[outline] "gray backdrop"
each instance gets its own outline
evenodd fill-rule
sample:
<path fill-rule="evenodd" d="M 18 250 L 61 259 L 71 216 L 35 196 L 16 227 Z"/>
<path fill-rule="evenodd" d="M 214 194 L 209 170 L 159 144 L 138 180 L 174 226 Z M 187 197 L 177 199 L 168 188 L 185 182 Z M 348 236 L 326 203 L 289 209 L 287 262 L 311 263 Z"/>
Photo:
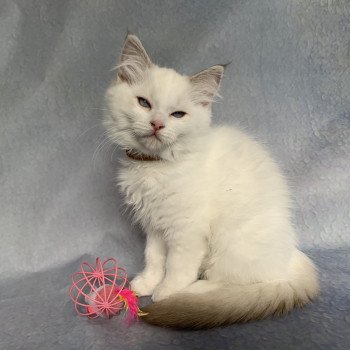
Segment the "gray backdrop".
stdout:
<path fill-rule="evenodd" d="M 328 0 L 134 1 L 20 1 L 0 0 L 0 184 L 0 349 L 9 349 L 344 349 L 349 345 L 350 277 L 349 261 L 350 95 L 350 5 L 348 0 Z M 114 174 L 118 167 L 118 151 L 103 146 L 103 130 L 100 125 L 103 111 L 103 94 L 114 74 L 109 70 L 116 62 L 127 28 L 139 35 L 154 61 L 189 74 L 213 64 L 231 61 L 222 86 L 222 99 L 214 108 L 215 122 L 239 126 L 268 146 L 288 177 L 295 199 L 295 222 L 303 250 L 313 258 L 320 270 L 322 296 L 311 305 L 282 318 L 212 330 L 191 332 L 160 329 L 139 323 L 127 329 L 120 318 L 91 321 L 77 316 L 68 297 L 69 278 L 85 258 L 93 262 L 96 256 L 117 258 L 132 277 L 142 266 L 143 240 L 137 227 L 131 227 L 130 220 L 119 212 L 121 201 L 114 184 Z"/>

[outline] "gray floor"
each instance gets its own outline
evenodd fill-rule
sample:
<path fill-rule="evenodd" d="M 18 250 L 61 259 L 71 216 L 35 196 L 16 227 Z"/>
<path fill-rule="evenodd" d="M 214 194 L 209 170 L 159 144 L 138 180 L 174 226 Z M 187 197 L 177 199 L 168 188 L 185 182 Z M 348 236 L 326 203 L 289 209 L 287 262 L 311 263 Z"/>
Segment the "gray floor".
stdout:
<path fill-rule="evenodd" d="M 350 52 L 350 5 L 349 1 L 263 0 L 205 1 L 19 1 L 1 0 L 0 5 L 0 270 L 0 349 L 346 349 L 350 341 L 349 323 L 350 257 Z M 214 122 L 239 126 L 268 146 L 288 177 L 295 199 L 295 221 L 302 249 L 314 259 L 320 270 L 322 295 L 316 302 L 283 318 L 212 330 L 191 332 L 160 329 L 140 323 L 127 328 L 120 319 L 90 321 L 76 316 L 68 296 L 70 277 L 84 259 L 114 256 L 133 276 L 142 266 L 143 239 L 120 210 L 121 199 L 114 186 L 114 174 L 117 169 L 119 150 L 103 147 L 103 130 L 100 125 L 103 108 L 103 93 L 113 75 L 110 69 L 115 63 L 127 29 L 139 35 L 154 61 L 189 74 L 216 63 L 233 62 L 227 70 L 221 93 L 224 98 L 214 108 Z"/>

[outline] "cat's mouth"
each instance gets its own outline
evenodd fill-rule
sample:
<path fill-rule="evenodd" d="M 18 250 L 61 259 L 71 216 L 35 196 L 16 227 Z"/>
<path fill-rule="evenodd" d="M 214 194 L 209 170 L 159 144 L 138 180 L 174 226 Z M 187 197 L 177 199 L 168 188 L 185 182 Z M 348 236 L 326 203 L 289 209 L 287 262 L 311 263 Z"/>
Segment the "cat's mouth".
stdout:
<path fill-rule="evenodd" d="M 156 133 L 152 133 L 150 134 L 149 134 L 141 136 L 144 139 L 156 140 L 160 142 L 162 142 L 162 141 L 159 136 L 160 135 Z"/>
<path fill-rule="evenodd" d="M 140 135 L 139 137 L 139 141 L 145 148 L 151 150 L 158 150 L 164 146 L 164 140 L 162 140 L 161 135 L 158 134 L 160 133 L 146 133 L 148 134 Z"/>

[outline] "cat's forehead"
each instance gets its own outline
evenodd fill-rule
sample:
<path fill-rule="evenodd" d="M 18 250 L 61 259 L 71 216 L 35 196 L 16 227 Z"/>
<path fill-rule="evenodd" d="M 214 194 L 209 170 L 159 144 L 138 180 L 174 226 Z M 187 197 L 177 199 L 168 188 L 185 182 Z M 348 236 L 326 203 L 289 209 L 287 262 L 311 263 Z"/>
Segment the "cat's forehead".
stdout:
<path fill-rule="evenodd" d="M 149 70 L 147 77 L 140 86 L 147 95 L 146 97 L 150 99 L 160 107 L 176 107 L 181 101 L 184 102 L 188 99 L 190 88 L 189 78 L 178 73 L 172 69 L 162 68 L 155 66 Z"/>

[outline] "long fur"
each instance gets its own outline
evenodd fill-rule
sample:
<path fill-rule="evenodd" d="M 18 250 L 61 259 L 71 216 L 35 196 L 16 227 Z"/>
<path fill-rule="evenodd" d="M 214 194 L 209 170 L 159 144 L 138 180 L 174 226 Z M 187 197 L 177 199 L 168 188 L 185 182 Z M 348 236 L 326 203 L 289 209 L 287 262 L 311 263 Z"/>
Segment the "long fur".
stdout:
<path fill-rule="evenodd" d="M 289 280 L 275 280 L 245 285 L 233 285 L 217 284 L 211 285 L 210 281 L 200 281 L 199 293 L 186 293 L 186 291 L 145 307 L 143 310 L 146 314 L 142 318 L 145 322 L 155 325 L 164 327 L 198 329 L 216 327 L 262 319 L 272 316 L 286 315 L 292 308 L 304 306 L 317 295 L 318 283 L 314 273 L 314 268 L 309 259 L 299 252 L 299 256 L 294 258 L 294 276 Z M 188 290 L 196 289 L 196 281 Z M 206 289 L 211 289 L 207 292 L 202 292 Z"/>
<path fill-rule="evenodd" d="M 257 142 L 237 129 L 225 126 L 211 127 L 211 103 L 220 85 L 224 67 L 219 64 L 190 77 L 181 75 L 171 69 L 159 67 L 152 63 L 138 38 L 132 35 L 127 37 L 119 64 L 119 74 L 106 93 L 107 111 L 104 122 L 110 139 L 125 149 L 158 159 L 159 161 L 142 161 L 124 157 L 117 178 L 119 188 L 125 196 L 125 201 L 133 210 L 134 220 L 142 226 L 146 234 L 145 268 L 130 284 L 139 295 L 151 295 L 155 303 L 145 308 L 147 314 L 143 319 L 147 322 L 162 326 L 186 328 L 211 327 L 262 318 L 287 312 L 296 306 L 303 306 L 318 294 L 318 287 L 316 271 L 311 261 L 297 249 L 296 235 L 290 219 L 291 200 L 285 179 L 267 151 Z M 165 125 L 155 136 L 151 123 L 156 119 Z M 145 109 L 138 101 L 139 96 L 148 100 L 151 106 Z M 186 113 L 181 119 L 172 116 L 178 110 Z"/>

